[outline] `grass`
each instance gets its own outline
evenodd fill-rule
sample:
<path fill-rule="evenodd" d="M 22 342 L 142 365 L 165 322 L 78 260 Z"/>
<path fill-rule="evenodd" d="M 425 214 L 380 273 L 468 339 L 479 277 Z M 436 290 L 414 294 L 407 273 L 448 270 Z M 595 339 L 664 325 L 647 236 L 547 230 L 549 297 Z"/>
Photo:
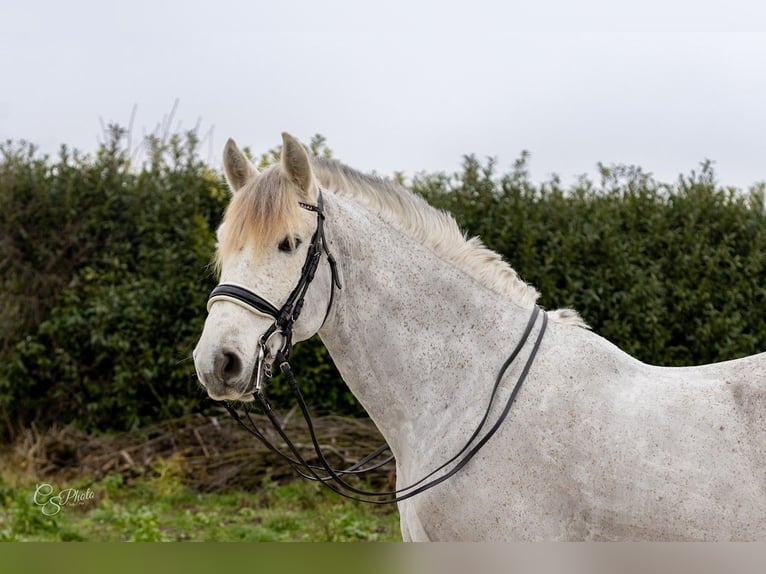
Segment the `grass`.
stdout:
<path fill-rule="evenodd" d="M 21 477 L 0 478 L 0 540 L 5 541 L 326 541 L 400 541 L 398 516 L 395 507 L 374 507 L 343 499 L 317 484 L 300 479 L 281 485 L 266 480 L 256 492 L 204 493 L 195 492 L 183 484 L 175 472 L 173 458 L 157 463 L 150 475 L 126 482 L 120 475 L 109 476 L 95 483 L 59 484 L 46 480 L 53 488 L 53 497 L 65 489 L 76 489 L 82 494 L 93 493 L 80 503 L 50 500 L 49 488 L 40 486 L 44 482 Z"/>

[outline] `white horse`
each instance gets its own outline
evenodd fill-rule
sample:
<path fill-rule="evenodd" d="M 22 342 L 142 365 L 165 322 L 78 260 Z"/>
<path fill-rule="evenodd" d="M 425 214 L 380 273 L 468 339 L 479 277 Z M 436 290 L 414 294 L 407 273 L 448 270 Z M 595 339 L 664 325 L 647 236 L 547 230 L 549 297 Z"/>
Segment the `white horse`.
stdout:
<path fill-rule="evenodd" d="M 498 370 L 522 337 L 538 293 L 477 239 L 466 240 L 451 217 L 393 183 L 364 175 L 336 162 L 309 158 L 301 144 L 285 133 L 281 163 L 259 173 L 230 139 L 224 151 L 224 168 L 233 196 L 218 233 L 217 261 L 222 282 L 243 285 L 269 301 L 282 305 L 297 283 L 316 225 L 317 215 L 299 206 L 316 205 L 323 190 L 327 247 L 335 254 L 342 290 L 333 292 L 331 266 L 323 256 L 293 332 L 297 342 L 319 332 L 344 380 L 382 432 L 396 458 L 397 484 L 411 485 L 460 451 L 484 414 Z M 644 364 L 587 329 L 575 311 L 554 311 L 516 401 L 495 435 L 461 471 L 434 488 L 398 503 L 404 540 L 766 540 L 766 353 L 728 362 L 693 368 L 662 368 Z M 212 399 L 250 400 L 262 335 L 275 320 L 225 296 L 212 304 L 194 356 L 199 379 Z M 528 342 L 505 374 L 489 419 L 495 422 L 531 354 L 543 320 L 536 320 Z"/>

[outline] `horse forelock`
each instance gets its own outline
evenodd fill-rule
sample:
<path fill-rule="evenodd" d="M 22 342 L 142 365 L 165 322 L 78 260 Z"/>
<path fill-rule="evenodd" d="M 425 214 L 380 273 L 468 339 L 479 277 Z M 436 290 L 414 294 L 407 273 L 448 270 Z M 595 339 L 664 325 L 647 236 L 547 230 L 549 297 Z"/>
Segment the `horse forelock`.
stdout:
<path fill-rule="evenodd" d="M 234 194 L 225 212 L 219 234 L 216 255 L 216 265 L 219 271 L 224 259 L 246 247 L 260 250 L 269 244 L 277 242 L 286 236 L 292 237 L 300 221 L 299 207 L 296 201 L 293 186 L 281 173 L 278 166 L 272 166 L 259 175 Z"/>

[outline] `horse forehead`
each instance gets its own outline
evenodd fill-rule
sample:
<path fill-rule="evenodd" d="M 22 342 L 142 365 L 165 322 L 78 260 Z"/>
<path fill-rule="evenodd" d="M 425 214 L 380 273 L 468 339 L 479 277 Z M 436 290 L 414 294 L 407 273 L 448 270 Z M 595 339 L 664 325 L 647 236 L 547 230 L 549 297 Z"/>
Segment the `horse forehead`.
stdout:
<path fill-rule="evenodd" d="M 279 275 L 271 270 L 277 263 L 275 254 L 269 254 L 266 250 L 260 249 L 245 248 L 229 253 L 223 258 L 221 270 L 221 280 L 241 278 L 249 278 L 255 275 L 266 278 L 267 277 L 273 279 Z"/>

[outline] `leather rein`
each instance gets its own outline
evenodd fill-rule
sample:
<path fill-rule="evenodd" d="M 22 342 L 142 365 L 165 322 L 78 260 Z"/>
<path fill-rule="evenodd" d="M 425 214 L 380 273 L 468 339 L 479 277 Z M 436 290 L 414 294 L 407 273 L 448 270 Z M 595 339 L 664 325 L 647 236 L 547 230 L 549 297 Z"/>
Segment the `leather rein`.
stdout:
<path fill-rule="evenodd" d="M 222 404 L 241 427 L 254 436 L 270 450 L 287 461 L 290 466 L 304 478 L 320 482 L 336 493 L 349 499 L 378 505 L 395 503 L 408 499 L 445 481 L 461 470 L 491 438 L 503 423 L 536 358 L 547 324 L 547 314 L 543 312 L 541 326 L 525 364 L 497 420 L 482 436 L 504 375 L 526 344 L 541 312 L 538 306 L 534 307 L 522 337 L 498 372 L 485 413 L 473 433 L 462 448 L 450 459 L 416 482 L 396 490 L 379 492 L 366 490 L 355 487 L 342 477 L 349 475 L 359 475 L 379 468 L 393 460 L 393 454 L 376 463 L 372 463 L 390 449 L 386 443 L 350 467 L 341 470 L 335 469 L 328 462 L 318 441 L 310 413 L 288 361 L 292 348 L 292 329 L 301 312 L 308 288 L 313 279 L 323 251 L 327 256 L 331 271 L 331 295 L 322 325 L 327 319 L 333 304 L 336 287 L 341 289 L 336 262 L 328 248 L 323 225 L 325 219 L 321 189 L 316 206 L 299 202 L 299 207 L 317 213 L 317 224 L 298 283 L 282 307 L 278 308 L 246 287 L 230 283 L 218 284 L 209 295 L 207 306 L 208 312 L 213 303 L 223 300 L 236 303 L 253 312 L 271 317 L 275 320 L 259 339 L 257 361 L 248 385 L 256 401 L 287 448 L 287 452 L 274 445 L 257 426 L 246 408 L 244 418 L 227 400 Z M 304 419 L 319 464 L 309 464 L 285 432 L 265 393 L 265 380 L 273 376 L 273 364 L 277 365 L 286 378 Z M 280 336 L 283 341 L 273 356 L 269 343 L 274 336 Z M 451 466 L 449 470 L 438 476 L 433 476 Z"/>

